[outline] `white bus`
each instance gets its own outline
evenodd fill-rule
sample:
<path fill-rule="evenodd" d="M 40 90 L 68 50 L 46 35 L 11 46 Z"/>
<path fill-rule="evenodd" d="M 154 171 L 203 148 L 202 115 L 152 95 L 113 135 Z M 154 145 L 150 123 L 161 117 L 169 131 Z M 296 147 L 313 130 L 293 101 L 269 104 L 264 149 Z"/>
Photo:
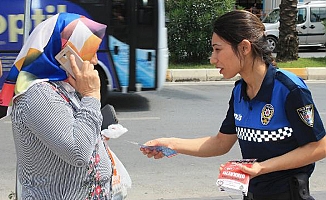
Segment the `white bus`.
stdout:
<path fill-rule="evenodd" d="M 103 97 L 102 104 L 105 100 L 109 91 L 126 92 L 153 90 L 157 90 L 161 89 L 165 81 L 168 62 L 167 29 L 165 25 L 165 9 L 164 0 L 29 0 L 31 3 L 30 13 L 31 29 L 47 18 L 61 12 L 70 12 L 80 14 L 99 22 L 107 25 L 107 32 L 100 46 L 98 53 L 99 64 L 95 67 L 99 72 L 101 80 L 101 96 Z M 2 5 L 7 5 L 0 7 L 0 58 L 2 61 L 4 73 L 0 80 L 0 90 L 12 65 L 22 46 L 24 38 L 23 37 L 25 2 L 22 0 L 1 0 Z"/>

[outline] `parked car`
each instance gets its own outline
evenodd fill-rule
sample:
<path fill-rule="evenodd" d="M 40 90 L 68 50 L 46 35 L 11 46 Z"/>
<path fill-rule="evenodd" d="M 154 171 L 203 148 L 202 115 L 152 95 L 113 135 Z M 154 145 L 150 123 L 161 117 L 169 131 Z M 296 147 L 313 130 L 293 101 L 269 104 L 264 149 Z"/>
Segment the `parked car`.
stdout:
<path fill-rule="evenodd" d="M 298 10 L 297 17 L 297 27 L 299 42 L 299 47 L 308 47 L 312 48 L 317 49 L 326 45 L 326 32 L 325 27 L 322 22 L 326 19 L 326 1 L 312 1 L 305 3 L 299 3 L 297 6 Z M 262 21 L 266 29 L 266 33 L 271 50 L 276 51 L 277 45 L 279 34 L 279 29 L 280 9 L 275 7 Z"/>

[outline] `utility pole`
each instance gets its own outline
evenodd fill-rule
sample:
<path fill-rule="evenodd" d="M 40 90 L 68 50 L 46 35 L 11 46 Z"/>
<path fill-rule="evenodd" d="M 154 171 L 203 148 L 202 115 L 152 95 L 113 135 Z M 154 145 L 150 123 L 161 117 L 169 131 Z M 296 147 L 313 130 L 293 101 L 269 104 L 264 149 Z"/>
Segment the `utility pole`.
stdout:
<path fill-rule="evenodd" d="M 23 36 L 23 43 L 24 45 L 26 41 L 29 36 L 29 32 L 30 32 L 32 26 L 31 17 L 30 18 L 31 14 L 30 13 L 32 0 L 25 0 L 25 4 L 24 17 Z"/>

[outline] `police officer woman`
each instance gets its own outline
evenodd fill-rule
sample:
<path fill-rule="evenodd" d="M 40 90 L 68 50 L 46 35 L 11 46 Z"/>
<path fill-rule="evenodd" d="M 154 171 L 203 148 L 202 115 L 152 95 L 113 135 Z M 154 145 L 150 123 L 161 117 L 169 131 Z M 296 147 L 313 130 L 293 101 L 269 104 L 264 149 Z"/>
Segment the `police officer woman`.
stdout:
<path fill-rule="evenodd" d="M 264 27 L 259 18 L 250 12 L 236 10 L 223 15 L 214 22 L 212 39 L 211 43 L 213 50 L 210 62 L 218 68 L 223 77 L 229 79 L 240 73 L 242 79 L 235 83 L 229 103 L 229 109 L 217 135 L 193 139 L 169 138 L 161 138 L 149 141 L 146 145 L 160 145 L 168 147 L 182 154 L 203 157 L 219 156 L 228 152 L 238 140 L 241 149 L 242 157 L 246 159 L 258 159 L 251 167 L 241 166 L 242 171 L 250 175 L 249 192 L 243 199 L 266 200 L 282 200 L 313 199 L 309 194 L 308 181 L 314 169 L 315 162 L 326 157 L 326 140 L 324 127 L 309 90 L 303 80 L 290 72 L 275 68 L 264 32 Z M 163 153 L 142 148 L 142 152 L 149 157 L 162 158 Z M 306 189 L 300 192 L 300 188 Z"/>

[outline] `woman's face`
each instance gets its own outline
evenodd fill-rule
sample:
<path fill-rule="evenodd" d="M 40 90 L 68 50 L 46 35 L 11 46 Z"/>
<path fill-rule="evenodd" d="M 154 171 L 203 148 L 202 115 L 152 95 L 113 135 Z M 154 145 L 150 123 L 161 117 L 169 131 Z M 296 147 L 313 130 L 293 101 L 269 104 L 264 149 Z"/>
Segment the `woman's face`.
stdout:
<path fill-rule="evenodd" d="M 240 60 L 236 55 L 232 49 L 231 45 L 223 40 L 215 33 L 213 33 L 212 40 L 212 47 L 213 49 L 212 54 L 210 59 L 210 63 L 213 65 L 218 69 L 220 69 L 220 73 L 224 76 L 223 77 L 227 79 L 232 78 L 238 74 L 241 68 L 240 65 Z"/>

